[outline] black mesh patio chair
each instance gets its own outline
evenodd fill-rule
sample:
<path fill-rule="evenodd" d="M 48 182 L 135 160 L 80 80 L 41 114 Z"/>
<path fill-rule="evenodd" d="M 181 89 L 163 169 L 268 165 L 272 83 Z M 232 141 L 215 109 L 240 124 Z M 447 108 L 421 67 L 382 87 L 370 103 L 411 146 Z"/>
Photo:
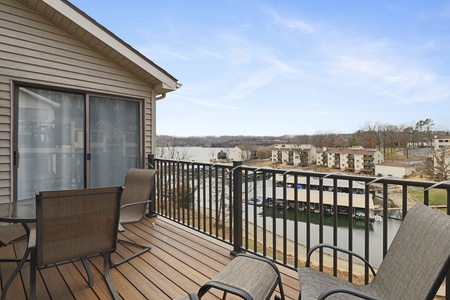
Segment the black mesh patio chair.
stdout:
<path fill-rule="evenodd" d="M 124 184 L 124 189 L 121 200 L 122 205 L 120 215 L 119 231 L 122 232 L 126 230 L 120 225 L 140 222 L 145 216 L 147 205 L 153 200 L 149 200 L 154 184 L 154 177 L 157 172 L 155 169 L 130 169 L 126 176 Z M 143 245 L 123 239 L 118 239 L 119 244 L 120 243 L 143 249 L 117 262 L 111 261 L 111 266 L 115 267 L 150 250 L 151 247 Z"/>
<path fill-rule="evenodd" d="M 353 254 L 368 264 L 376 277 L 367 285 L 356 285 L 316 270 L 309 267 L 311 254 L 314 250 L 324 247 L 340 250 L 348 254 L 352 253 L 330 245 L 318 245 L 309 251 L 305 268 L 298 268 L 300 284 L 300 299 L 304 300 L 317 299 L 373 299 L 396 300 L 401 299 L 416 300 L 433 299 L 450 268 L 450 216 L 421 204 L 417 204 L 408 212 L 391 244 L 389 249 L 376 274 L 368 262 L 360 256 Z"/>
<path fill-rule="evenodd" d="M 115 300 L 120 298 L 109 276 L 110 263 L 110 254 L 116 250 L 120 208 L 120 199 L 123 188 L 121 186 L 113 187 L 96 188 L 75 190 L 49 191 L 40 191 L 36 197 L 36 228 L 30 232 L 29 247 L 31 251 L 30 299 L 36 299 L 36 271 L 40 269 L 74 261 L 81 260 L 88 275 L 89 286 L 93 286 L 94 278 L 87 259 L 93 256 L 103 256 L 104 262 L 103 266 L 104 278 Z"/>

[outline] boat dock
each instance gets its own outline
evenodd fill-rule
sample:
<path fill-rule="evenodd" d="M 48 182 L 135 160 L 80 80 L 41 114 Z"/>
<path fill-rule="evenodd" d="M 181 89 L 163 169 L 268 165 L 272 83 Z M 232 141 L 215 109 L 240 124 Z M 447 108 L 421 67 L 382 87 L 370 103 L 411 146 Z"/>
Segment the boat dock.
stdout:
<path fill-rule="evenodd" d="M 358 194 L 336 193 L 330 192 L 323 191 L 322 195 L 323 213 L 327 215 L 331 215 L 335 213 L 333 208 L 334 208 L 336 202 L 337 212 L 339 214 L 349 214 L 349 209 L 351 208 L 353 217 L 359 219 L 364 219 L 365 217 L 366 200 L 365 195 Z M 302 211 L 307 211 L 308 207 L 307 190 L 303 189 L 287 189 L 285 197 L 283 187 L 276 187 L 275 195 L 273 195 L 273 188 L 268 188 L 264 196 L 266 201 L 259 201 L 261 206 L 263 202 L 272 206 L 274 202 L 278 209 L 284 208 L 285 203 L 284 199 L 286 199 L 287 207 L 289 209 L 294 209 L 296 200 L 298 209 Z M 316 190 L 309 190 L 309 211 L 315 213 L 320 213 L 320 191 Z M 372 197 L 368 198 L 369 220 L 373 221 L 375 218 L 374 214 L 375 208 Z"/>

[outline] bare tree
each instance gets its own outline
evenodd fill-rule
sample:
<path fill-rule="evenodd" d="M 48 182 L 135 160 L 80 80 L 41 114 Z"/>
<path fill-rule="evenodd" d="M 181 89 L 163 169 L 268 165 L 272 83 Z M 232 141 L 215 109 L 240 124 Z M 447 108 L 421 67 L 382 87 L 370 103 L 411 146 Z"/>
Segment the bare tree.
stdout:
<path fill-rule="evenodd" d="M 366 122 L 364 126 L 355 133 L 357 139 L 361 145 L 362 146 L 366 148 L 373 148 L 371 149 L 379 148 L 379 142 L 378 129 L 376 124 L 372 124 L 371 122 Z"/>
<path fill-rule="evenodd" d="M 323 132 L 319 131 L 312 135 L 310 139 L 309 139 L 313 145 L 320 148 L 325 147 L 344 147 L 347 145 L 347 141 L 345 140 L 339 135 L 333 132 Z"/>
<path fill-rule="evenodd" d="M 256 153 L 257 158 L 261 160 L 268 159 L 266 158 L 271 158 L 272 154 L 271 149 L 270 147 L 259 147 Z"/>
<path fill-rule="evenodd" d="M 403 148 L 403 152 L 407 160 L 409 157 L 409 148 L 411 147 L 411 143 L 410 142 L 414 133 L 414 128 L 411 126 L 410 126 L 403 125 L 399 126 L 399 146 Z"/>
<path fill-rule="evenodd" d="M 298 135 L 293 138 L 293 142 L 291 143 L 296 144 L 309 144 L 310 142 L 310 136 L 306 135 Z"/>
<path fill-rule="evenodd" d="M 378 124 L 378 134 L 380 143 L 379 147 L 383 149 L 384 156 L 386 157 L 387 155 L 388 143 L 389 125 L 383 124 Z"/>
<path fill-rule="evenodd" d="M 251 142 L 247 141 L 246 141 L 241 144 L 240 144 L 239 148 L 241 149 L 241 160 L 244 162 L 252 159 L 252 152 L 254 148 L 254 146 Z"/>
<path fill-rule="evenodd" d="M 450 147 L 442 147 L 444 148 L 435 149 L 435 148 L 431 149 L 430 154 L 432 158 L 433 162 L 432 167 L 433 165 L 433 172 L 432 170 L 433 178 L 434 180 L 441 181 L 448 180 L 450 169 Z"/>
<path fill-rule="evenodd" d="M 221 151 L 223 151 L 226 153 L 227 159 L 230 160 L 228 161 L 233 160 L 233 154 L 234 148 L 231 148 L 227 147 L 229 148 L 225 148 Z"/>
<path fill-rule="evenodd" d="M 172 138 L 174 139 L 164 141 L 162 144 L 161 142 L 158 148 L 157 146 L 157 150 L 156 157 L 159 158 L 174 160 L 189 160 L 190 156 L 189 152 L 186 147 L 178 147 L 176 138 Z"/>

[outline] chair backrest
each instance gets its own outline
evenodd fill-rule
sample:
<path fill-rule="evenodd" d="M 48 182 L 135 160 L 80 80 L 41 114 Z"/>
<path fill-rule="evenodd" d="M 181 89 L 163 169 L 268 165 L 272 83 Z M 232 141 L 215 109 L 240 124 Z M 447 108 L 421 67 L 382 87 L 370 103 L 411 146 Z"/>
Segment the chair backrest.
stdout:
<path fill-rule="evenodd" d="M 417 204 L 408 212 L 395 237 L 371 285 L 376 289 L 377 293 L 385 299 L 432 299 L 450 268 L 450 216 L 421 204 Z"/>
<path fill-rule="evenodd" d="M 139 202 L 148 201 L 153 188 L 154 177 L 157 171 L 156 169 L 130 169 L 127 174 L 125 179 L 124 186 L 125 188 L 122 194 L 122 206 L 133 203 Z M 146 208 L 148 203 L 144 203 L 137 205 L 132 205 L 122 208 L 121 212 L 120 223 L 130 223 L 139 222 L 144 217 Z"/>
<path fill-rule="evenodd" d="M 37 263 L 38 267 L 61 262 L 72 259 L 116 251 L 117 233 L 120 211 L 120 199 L 123 188 L 119 186 L 108 187 L 73 190 L 49 191 L 41 191 L 36 196 L 36 215 Z"/>

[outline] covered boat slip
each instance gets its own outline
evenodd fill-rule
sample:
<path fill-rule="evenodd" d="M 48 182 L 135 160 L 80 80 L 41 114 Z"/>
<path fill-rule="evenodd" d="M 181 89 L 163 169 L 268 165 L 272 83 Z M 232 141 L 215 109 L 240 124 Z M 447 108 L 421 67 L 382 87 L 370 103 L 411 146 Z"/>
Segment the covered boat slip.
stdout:
<path fill-rule="evenodd" d="M 349 200 L 351 195 L 352 201 L 352 208 L 366 208 L 366 200 L 364 195 L 356 194 L 336 193 L 336 200 L 337 206 L 344 207 L 349 207 Z M 289 201 L 295 201 L 295 193 L 297 192 L 298 201 L 305 203 L 307 202 L 307 190 L 303 189 L 292 189 L 288 190 L 287 189 L 286 198 Z M 334 192 L 323 192 L 323 205 L 334 205 Z M 320 191 L 314 190 L 310 190 L 310 203 L 319 204 L 320 202 Z M 371 195 L 369 198 L 369 210 L 374 210 L 374 205 Z"/>
<path fill-rule="evenodd" d="M 311 189 L 318 189 L 321 183 L 325 190 L 332 191 L 334 188 L 334 179 L 328 178 L 310 177 L 310 182 L 309 182 Z M 277 186 L 282 186 L 284 182 L 287 186 L 294 187 L 295 183 L 295 176 L 278 174 L 277 173 L 276 178 Z M 349 192 L 349 180 L 337 179 L 336 187 L 338 192 Z M 352 181 L 352 187 L 353 193 L 359 194 L 363 194 L 365 189 L 365 184 L 357 181 Z M 303 176 L 297 176 L 297 187 L 300 188 L 307 185 L 307 178 Z"/>
<path fill-rule="evenodd" d="M 325 191 L 321 192 L 317 190 L 310 190 L 309 195 L 310 211 L 319 213 L 319 207 L 322 197 L 322 202 L 324 206 L 324 214 L 334 214 L 333 208 L 336 202 L 338 213 L 347 214 L 351 203 L 353 210 L 352 215 L 357 218 L 364 218 L 366 206 L 366 199 L 365 195 L 358 194 L 338 193 L 329 192 Z M 269 205 L 273 205 L 273 198 L 275 198 L 276 208 L 284 208 L 284 199 L 286 199 L 288 209 L 295 209 L 295 201 L 298 201 L 298 209 L 302 211 L 307 210 L 308 196 L 308 191 L 305 189 L 286 188 L 286 195 L 284 195 L 284 187 L 275 187 L 275 196 L 272 186 L 266 189 L 264 197 Z M 370 220 L 374 220 L 374 205 L 372 195 L 370 195 L 368 201 L 369 216 Z M 263 201 L 261 201 L 261 206 Z"/>

